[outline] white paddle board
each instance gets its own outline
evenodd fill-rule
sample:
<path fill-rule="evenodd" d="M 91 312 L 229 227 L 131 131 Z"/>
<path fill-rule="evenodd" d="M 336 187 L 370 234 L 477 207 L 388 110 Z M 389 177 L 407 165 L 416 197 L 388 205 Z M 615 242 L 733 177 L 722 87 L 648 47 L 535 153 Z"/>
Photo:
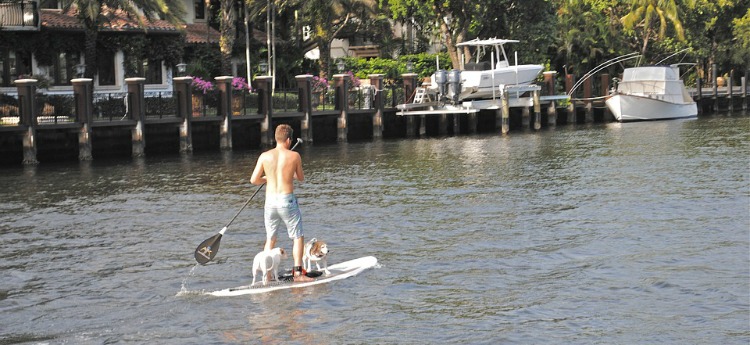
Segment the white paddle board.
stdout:
<path fill-rule="evenodd" d="M 209 292 L 207 294 L 220 297 L 267 293 L 272 291 L 296 288 L 302 288 L 310 286 L 322 284 L 354 276 L 367 269 L 377 265 L 377 259 L 372 256 L 368 256 L 328 266 L 330 274 L 321 276 L 310 282 L 299 282 L 283 281 L 279 282 L 273 281 L 264 286 L 261 281 L 252 286 L 248 285 Z"/>

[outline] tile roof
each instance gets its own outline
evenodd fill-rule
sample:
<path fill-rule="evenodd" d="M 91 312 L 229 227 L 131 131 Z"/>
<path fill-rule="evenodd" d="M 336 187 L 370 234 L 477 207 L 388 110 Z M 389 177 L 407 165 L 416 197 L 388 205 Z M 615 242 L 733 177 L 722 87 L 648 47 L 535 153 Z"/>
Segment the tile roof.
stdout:
<path fill-rule="evenodd" d="M 77 9 L 72 8 L 65 13 L 58 9 L 41 9 L 41 27 L 47 29 L 58 31 L 81 31 L 84 29 L 83 25 L 76 17 Z M 127 14 L 120 10 L 110 12 L 105 9 L 105 13 L 111 20 L 102 24 L 100 31 L 119 32 L 124 32 L 143 31 L 144 27 L 141 27 L 135 19 L 127 16 Z M 178 29 L 173 25 L 166 21 L 162 20 L 156 20 L 150 21 L 146 20 L 144 24 L 146 31 L 150 32 L 173 33 L 177 33 Z"/>
<path fill-rule="evenodd" d="M 220 33 L 216 30 L 208 26 L 204 23 L 198 23 L 196 24 L 186 24 L 184 25 L 186 36 L 186 41 L 188 44 L 211 43 L 218 43 L 220 38 Z"/>

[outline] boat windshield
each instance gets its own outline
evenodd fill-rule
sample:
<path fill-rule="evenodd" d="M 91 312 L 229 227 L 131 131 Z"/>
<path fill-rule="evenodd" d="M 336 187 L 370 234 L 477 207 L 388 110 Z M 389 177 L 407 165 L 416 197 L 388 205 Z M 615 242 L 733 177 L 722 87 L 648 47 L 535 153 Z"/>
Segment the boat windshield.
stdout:
<path fill-rule="evenodd" d="M 458 43 L 456 47 L 475 47 L 475 52 L 476 62 L 467 64 L 462 68 L 466 70 L 485 70 L 502 68 L 509 66 L 508 58 L 503 45 L 507 43 L 518 43 L 518 40 L 501 39 L 493 38 L 484 40 L 476 39 L 464 42 Z M 480 60 L 484 54 L 483 52 L 486 47 L 493 48 L 489 63 L 480 61 Z"/>

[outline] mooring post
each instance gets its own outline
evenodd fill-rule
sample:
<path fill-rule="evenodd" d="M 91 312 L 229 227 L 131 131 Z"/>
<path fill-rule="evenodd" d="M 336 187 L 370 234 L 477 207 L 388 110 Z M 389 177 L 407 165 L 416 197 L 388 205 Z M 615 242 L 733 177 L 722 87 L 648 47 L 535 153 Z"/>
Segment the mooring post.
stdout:
<path fill-rule="evenodd" d="M 337 74 L 333 76 L 335 85 L 335 102 L 336 104 L 335 109 L 340 111 L 337 122 L 337 142 L 346 142 L 348 135 L 348 100 L 349 88 L 351 77 L 349 74 Z"/>
<path fill-rule="evenodd" d="M 180 153 L 190 153 L 193 151 L 192 144 L 192 130 L 191 126 L 192 112 L 192 77 L 175 77 L 173 80 L 177 105 L 177 114 L 181 121 L 179 129 L 180 141 Z"/>
<path fill-rule="evenodd" d="M 272 146 L 274 142 L 274 129 L 272 128 L 273 110 L 272 87 L 273 76 L 258 76 L 255 80 L 257 91 L 258 89 L 259 103 L 259 114 L 262 114 L 263 118 L 260 124 L 261 145 L 267 147 Z"/>
<path fill-rule="evenodd" d="M 546 92 L 548 96 L 554 96 L 555 94 L 556 74 L 558 73 L 555 71 L 547 71 L 543 72 L 544 78 L 544 82 L 546 86 Z M 555 100 L 550 100 L 547 109 L 548 121 L 548 126 L 552 127 L 556 125 L 557 119 L 557 115 L 556 104 Z"/>
<path fill-rule="evenodd" d="M 540 95 L 540 90 L 534 90 L 533 93 L 534 118 L 534 129 L 537 130 L 541 129 L 541 114 Z"/>
<path fill-rule="evenodd" d="M 414 73 L 405 73 L 407 74 L 402 74 L 404 98 L 404 103 L 411 103 L 415 94 L 416 90 L 418 86 L 418 74 Z M 414 137 L 416 129 L 416 120 L 415 116 L 406 115 L 406 137 Z"/>
<path fill-rule="evenodd" d="M 729 77 L 727 81 L 727 95 L 728 109 L 730 113 L 733 112 L 734 108 L 733 103 L 733 86 L 734 74 L 734 70 L 730 70 Z"/>
<path fill-rule="evenodd" d="M 506 135 L 509 131 L 510 106 L 509 103 L 509 93 L 504 87 L 501 92 L 502 103 L 501 118 L 502 128 L 501 133 Z"/>
<path fill-rule="evenodd" d="M 593 83 L 591 78 L 587 78 L 584 82 L 584 98 L 585 122 L 589 123 L 593 122 L 593 102 L 591 99 L 593 96 Z"/>
<path fill-rule="evenodd" d="M 601 75 L 600 96 L 604 97 L 604 101 L 609 96 L 610 82 L 610 75 L 605 73 Z M 610 122 L 614 120 L 614 118 L 609 108 L 605 105 L 603 113 L 603 122 Z"/>
<path fill-rule="evenodd" d="M 132 150 L 132 157 L 141 157 L 145 155 L 145 136 L 144 132 L 145 110 L 145 93 L 144 89 L 145 83 L 145 78 L 126 78 L 125 80 L 128 89 L 127 98 L 128 107 L 130 119 L 134 120 L 136 122 L 135 127 L 131 130 Z"/>
<path fill-rule="evenodd" d="M 301 123 L 301 138 L 306 142 L 312 142 L 313 138 L 312 106 L 312 82 L 313 76 L 308 74 L 304 75 L 299 75 L 295 77 L 298 88 L 299 110 L 304 114 Z"/>
<path fill-rule="evenodd" d="M 713 112 L 718 112 L 719 108 L 718 89 L 718 77 L 717 64 L 715 63 L 713 64 L 712 65 L 712 76 L 713 90 L 712 88 L 713 96 Z"/>
<path fill-rule="evenodd" d="M 80 78 L 71 80 L 75 97 L 75 102 L 77 122 L 81 125 L 78 135 L 79 149 L 79 160 L 84 161 L 92 160 L 91 127 L 93 120 L 93 80 L 89 78 Z"/>
<path fill-rule="evenodd" d="M 576 108 L 574 99 L 576 95 L 570 94 L 570 98 L 569 103 L 567 109 L 567 124 L 576 124 Z M 574 84 L 575 82 L 575 78 L 572 74 L 567 74 L 565 80 L 565 89 L 566 93 L 570 93 Z"/>
<path fill-rule="evenodd" d="M 696 87 L 697 91 L 696 100 L 698 115 L 702 115 L 703 111 L 702 106 L 702 80 L 699 76 L 696 80 Z"/>
<path fill-rule="evenodd" d="M 384 74 L 371 74 L 369 77 L 371 85 L 374 89 L 373 108 L 375 111 L 372 116 L 373 132 L 373 139 L 381 139 L 383 136 L 383 124 L 384 102 L 385 95 L 383 87 Z"/>
<path fill-rule="evenodd" d="M 27 165 L 35 165 L 39 163 L 37 159 L 36 130 L 37 124 L 37 113 L 35 97 L 36 93 L 36 86 L 38 82 L 36 79 L 19 79 L 14 81 L 17 87 L 20 120 L 20 124 L 26 127 L 24 132 L 22 141 L 23 147 L 23 159 L 22 164 Z"/>
<path fill-rule="evenodd" d="M 233 77 L 229 76 L 220 76 L 215 78 L 217 87 L 220 92 L 220 99 L 219 114 L 222 119 L 220 127 L 220 150 L 232 150 L 232 133 L 231 129 L 232 117 L 232 104 L 233 90 L 231 85 Z"/>
<path fill-rule="evenodd" d="M 741 83 L 742 91 L 742 100 L 743 98 L 742 106 L 743 110 L 747 110 L 747 95 L 748 93 L 747 88 L 748 84 L 747 86 L 748 79 L 750 79 L 750 70 L 746 70 L 744 75 L 746 76 L 742 77 Z"/>

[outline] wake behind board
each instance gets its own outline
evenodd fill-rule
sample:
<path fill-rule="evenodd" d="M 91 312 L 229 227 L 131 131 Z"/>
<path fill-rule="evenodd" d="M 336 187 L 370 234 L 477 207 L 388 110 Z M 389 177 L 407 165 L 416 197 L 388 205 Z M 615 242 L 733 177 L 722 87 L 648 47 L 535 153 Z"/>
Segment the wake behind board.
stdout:
<path fill-rule="evenodd" d="M 258 282 L 253 286 L 248 285 L 209 292 L 206 294 L 221 297 L 247 295 L 250 294 L 260 294 L 278 290 L 297 288 L 302 288 L 310 286 L 322 284 L 354 276 L 367 269 L 377 265 L 377 259 L 372 256 L 368 256 L 332 265 L 328 267 L 330 274 L 321 276 L 310 282 L 303 282 L 295 283 L 291 281 L 270 282 L 265 286 Z"/>

